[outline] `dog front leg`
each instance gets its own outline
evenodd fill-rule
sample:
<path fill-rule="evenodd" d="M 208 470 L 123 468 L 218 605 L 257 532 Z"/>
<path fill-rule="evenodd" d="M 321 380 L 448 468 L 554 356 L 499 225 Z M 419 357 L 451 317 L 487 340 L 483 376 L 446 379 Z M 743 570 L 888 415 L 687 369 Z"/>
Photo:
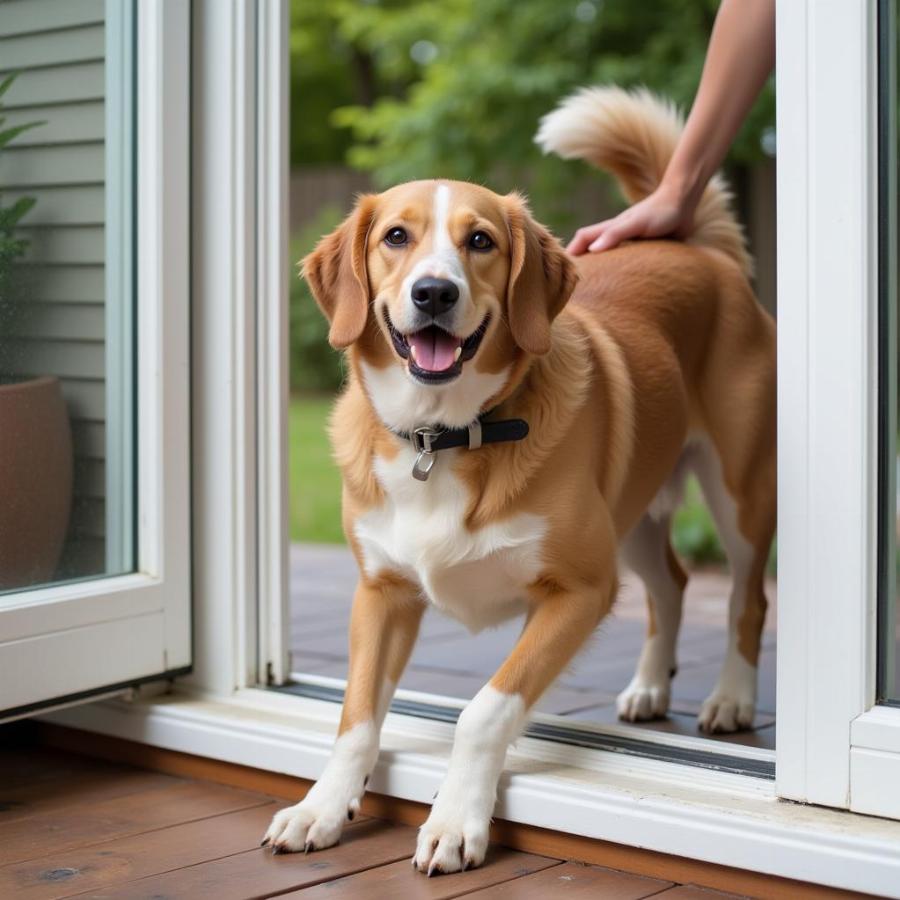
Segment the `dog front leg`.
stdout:
<path fill-rule="evenodd" d="M 381 726 L 395 689 L 415 642 L 424 608 L 412 587 L 399 579 L 386 577 L 376 582 L 361 582 L 355 594 L 350 625 L 350 657 L 347 689 L 337 738 L 330 758 L 323 773 L 301 802 L 276 813 L 263 841 L 263 845 L 271 844 L 274 853 L 322 849 L 338 843 L 345 822 L 354 817 L 377 759 Z"/>
<path fill-rule="evenodd" d="M 496 800 L 497 786 L 509 744 L 514 741 L 524 727 L 527 712 L 574 656 L 612 603 L 613 589 L 611 584 L 579 593 L 561 592 L 542 592 L 512 653 L 492 678 L 467 705 L 458 719 L 448 771 L 428 818 L 420 830 L 413 865 L 427 874 L 455 872 L 482 864 L 488 845 L 490 820 Z"/>

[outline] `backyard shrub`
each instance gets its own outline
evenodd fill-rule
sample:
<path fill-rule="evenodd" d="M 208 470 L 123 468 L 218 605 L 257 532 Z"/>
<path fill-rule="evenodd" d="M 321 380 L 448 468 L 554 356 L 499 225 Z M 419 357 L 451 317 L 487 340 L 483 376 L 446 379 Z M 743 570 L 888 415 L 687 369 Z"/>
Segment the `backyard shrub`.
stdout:
<path fill-rule="evenodd" d="M 299 275 L 299 268 L 292 270 L 290 285 L 289 318 L 290 385 L 292 391 L 333 391 L 340 387 L 343 379 L 343 355 L 332 349 L 327 341 L 328 323 L 318 308 L 306 283 Z M 313 248 L 321 236 L 333 230 L 341 219 L 341 212 L 335 205 L 322 208 L 315 218 L 295 235 L 291 242 L 291 258 L 296 264 Z"/>

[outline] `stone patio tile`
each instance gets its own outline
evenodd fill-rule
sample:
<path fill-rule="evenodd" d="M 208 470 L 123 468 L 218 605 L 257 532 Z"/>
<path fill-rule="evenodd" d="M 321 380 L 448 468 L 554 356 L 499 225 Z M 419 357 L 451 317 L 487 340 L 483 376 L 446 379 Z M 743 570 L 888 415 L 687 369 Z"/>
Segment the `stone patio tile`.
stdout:
<path fill-rule="evenodd" d="M 345 678 L 347 673 L 347 659 L 326 654 L 316 654 L 307 652 L 300 655 L 291 650 L 291 672 Z"/>
<path fill-rule="evenodd" d="M 672 684 L 673 703 L 689 704 L 692 709 L 697 708 L 713 689 L 719 674 L 721 660 L 713 663 L 681 667 Z M 763 650 L 760 656 L 758 695 L 758 710 L 774 716 L 775 706 L 775 650 Z"/>
<path fill-rule="evenodd" d="M 774 725 L 765 717 L 758 717 L 754 730 L 728 735 L 716 735 L 711 741 L 774 749 Z M 671 733 L 695 737 L 704 735 L 699 730 L 696 716 L 678 712 L 670 712 L 666 719 L 643 723 L 632 723 L 636 728 L 649 731 Z M 566 717 L 585 722 L 593 722 L 600 725 L 621 724 L 613 705 L 599 705 L 570 712 Z"/>
<path fill-rule="evenodd" d="M 290 558 L 292 607 L 290 642 L 294 670 L 345 678 L 348 622 L 358 571 L 348 547 L 325 545 L 292 545 Z M 609 716 L 615 695 L 630 682 L 644 638 L 647 616 L 643 585 L 635 575 L 625 572 L 614 610 L 538 707 L 547 711 L 584 717 L 586 709 Z M 401 683 L 404 687 L 465 699 L 472 697 L 506 657 L 521 631 L 522 618 L 473 637 L 461 624 L 431 608 L 426 613 L 411 665 Z M 725 650 L 730 578 L 726 572 L 704 571 L 691 573 L 679 643 L 679 674 L 673 684 L 673 709 L 692 722 L 699 705 L 713 688 Z M 776 584 L 771 580 L 766 587 L 771 604 L 763 639 L 760 666 L 760 726 L 769 723 L 774 709 Z M 675 715 L 672 724 L 664 728 L 675 728 L 681 720 Z"/>

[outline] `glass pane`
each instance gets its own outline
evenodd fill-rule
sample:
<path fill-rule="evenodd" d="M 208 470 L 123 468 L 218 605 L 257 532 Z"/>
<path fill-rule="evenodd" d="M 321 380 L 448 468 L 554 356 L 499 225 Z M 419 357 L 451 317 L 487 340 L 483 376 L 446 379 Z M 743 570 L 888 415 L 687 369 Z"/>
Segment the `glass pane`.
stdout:
<path fill-rule="evenodd" d="M 620 197 L 599 173 L 541 154 L 533 140 L 540 118 L 575 86 L 622 78 L 646 85 L 686 107 L 693 99 L 716 4 L 698 0 L 678 3 L 617 3 L 615 17 L 602 2 L 543 3 L 542 13 L 523 18 L 511 0 L 465 4 L 468 17 L 452 26 L 436 19 L 429 3 L 318 4 L 294 0 L 291 5 L 291 281 L 290 319 L 291 659 L 296 691 L 334 698 L 348 671 L 348 623 L 358 568 L 342 525 L 341 476 L 328 443 L 328 417 L 351 365 L 327 345 L 328 325 L 294 266 L 351 211 L 357 194 L 421 177 L 460 178 L 504 192 L 519 188 L 528 194 L 535 217 L 566 240 L 575 228 L 605 219 L 622 209 Z M 689 572 L 668 717 L 634 723 L 634 735 L 662 732 L 697 737 L 701 705 L 717 686 L 728 642 L 730 597 L 743 604 L 743 590 L 734 590 L 726 552 L 699 482 L 691 476 L 672 524 L 672 548 Z M 538 711 L 563 716 L 584 734 L 586 724 L 602 729 L 618 723 L 616 697 L 630 683 L 650 627 L 643 583 L 625 570 L 614 614 L 603 621 L 587 646 L 538 702 Z M 473 636 L 463 623 L 430 604 L 399 688 L 467 702 L 508 656 L 523 626 L 519 617 Z M 731 172 L 756 262 L 755 291 L 762 305 L 775 314 L 774 95 L 769 85 L 744 130 Z M 759 653 L 757 714 L 749 730 L 713 736 L 715 753 L 735 743 L 770 749 L 775 743 L 776 565 L 773 551 L 763 588 L 770 602 Z M 475 77 L 489 57 L 495 61 L 496 79 Z M 664 63 L 641 50 L 653 44 L 666 47 Z M 535 53 L 541 58 L 539 85 L 535 82 Z M 675 6 L 688 14 L 672 17 Z"/>
<path fill-rule="evenodd" d="M 0 3 L 0 412 L 0 592 L 130 571 L 134 565 L 134 435 L 133 134 L 133 0 L 109 0 L 92 4 L 48 4 L 39 0 L 20 0 L 14 4 Z"/>
<path fill-rule="evenodd" d="M 879 11 L 879 224 L 879 268 L 881 355 L 883 361 L 880 374 L 882 450 L 881 461 L 882 533 L 880 545 L 881 573 L 879 624 L 879 640 L 880 646 L 878 687 L 879 699 L 900 702 L 900 606 L 897 602 L 898 570 L 900 566 L 900 504 L 898 500 L 898 470 L 900 466 L 897 433 L 898 376 L 897 253 L 898 249 L 897 194 L 898 185 L 897 108 L 898 99 L 897 80 L 897 0 L 882 0 Z"/>

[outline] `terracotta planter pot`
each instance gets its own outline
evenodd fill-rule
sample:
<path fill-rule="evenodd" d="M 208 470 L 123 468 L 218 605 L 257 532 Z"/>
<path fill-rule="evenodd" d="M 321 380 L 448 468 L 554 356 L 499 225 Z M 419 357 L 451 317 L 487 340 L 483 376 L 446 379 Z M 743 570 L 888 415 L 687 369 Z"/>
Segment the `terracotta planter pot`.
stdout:
<path fill-rule="evenodd" d="M 0 591 L 44 583 L 52 579 L 58 565 L 69 521 L 72 496 L 73 461 L 72 440 L 68 414 L 58 379 L 54 377 L 43 377 L 0 386 Z"/>

